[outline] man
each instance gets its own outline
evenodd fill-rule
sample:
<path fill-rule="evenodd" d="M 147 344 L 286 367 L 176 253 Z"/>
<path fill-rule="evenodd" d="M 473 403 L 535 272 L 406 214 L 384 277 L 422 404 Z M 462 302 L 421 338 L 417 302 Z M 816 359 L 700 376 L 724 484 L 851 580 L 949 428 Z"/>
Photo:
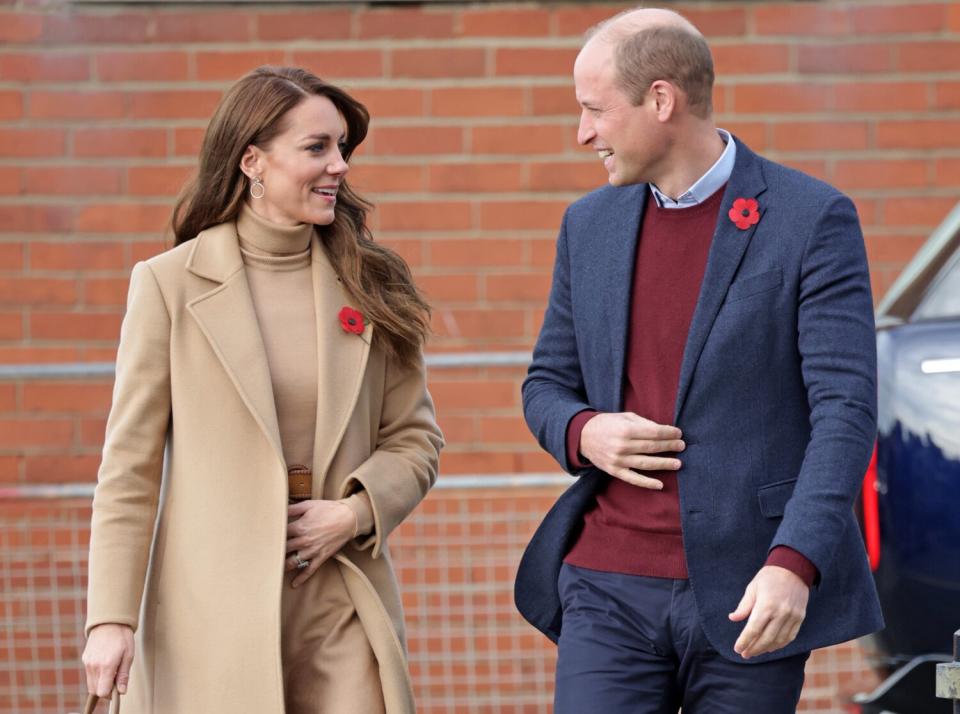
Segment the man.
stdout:
<path fill-rule="evenodd" d="M 795 711 L 809 651 L 878 630 L 883 622 L 852 507 L 875 436 L 875 349 L 872 302 L 862 237 L 853 203 L 828 185 L 759 157 L 712 121 L 713 68 L 708 45 L 693 25 L 669 10 L 643 9 L 623 13 L 597 27 L 574 63 L 576 95 L 582 109 L 577 141 L 598 151 L 611 183 L 576 202 L 566 211 L 558 241 L 551 296 L 523 392 L 525 418 L 542 446 L 578 479 L 550 511 L 525 553 L 516 582 L 516 603 L 524 617 L 559 644 L 555 711 L 559 714 L 667 714 L 775 714 Z"/>

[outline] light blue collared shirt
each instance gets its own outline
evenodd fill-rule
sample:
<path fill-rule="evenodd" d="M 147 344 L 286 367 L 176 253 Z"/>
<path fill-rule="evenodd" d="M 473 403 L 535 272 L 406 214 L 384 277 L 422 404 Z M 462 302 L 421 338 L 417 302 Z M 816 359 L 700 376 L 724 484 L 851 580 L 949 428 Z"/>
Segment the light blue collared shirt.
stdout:
<path fill-rule="evenodd" d="M 726 144 L 725 148 L 721 155 L 706 173 L 702 176 L 676 200 L 664 195 L 654 184 L 648 184 L 659 208 L 685 208 L 700 204 L 712 195 L 729 180 L 734 166 L 736 155 L 736 145 L 728 131 L 718 128 L 717 131 Z"/>

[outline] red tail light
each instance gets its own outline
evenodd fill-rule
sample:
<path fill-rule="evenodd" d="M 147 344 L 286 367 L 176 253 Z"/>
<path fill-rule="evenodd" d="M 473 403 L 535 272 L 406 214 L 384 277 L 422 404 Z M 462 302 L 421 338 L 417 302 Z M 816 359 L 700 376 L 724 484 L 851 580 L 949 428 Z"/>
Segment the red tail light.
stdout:
<path fill-rule="evenodd" d="M 871 570 L 876 571 L 879 565 L 881 548 L 880 535 L 879 508 L 877 487 L 877 449 L 875 444 L 871 459 L 864 478 L 862 493 L 864 534 Z"/>

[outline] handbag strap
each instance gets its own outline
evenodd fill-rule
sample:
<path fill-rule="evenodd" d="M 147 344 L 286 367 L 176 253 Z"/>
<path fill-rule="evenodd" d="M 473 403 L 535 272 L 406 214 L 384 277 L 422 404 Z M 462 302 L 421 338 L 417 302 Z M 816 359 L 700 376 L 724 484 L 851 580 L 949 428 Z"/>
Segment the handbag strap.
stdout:
<path fill-rule="evenodd" d="M 109 710 L 110 714 L 120 714 L 120 695 L 116 688 L 114 688 L 110 700 L 111 701 Z M 83 714 L 94 714 L 94 712 L 100 699 L 101 698 L 94 694 L 89 694 L 86 703 Z"/>

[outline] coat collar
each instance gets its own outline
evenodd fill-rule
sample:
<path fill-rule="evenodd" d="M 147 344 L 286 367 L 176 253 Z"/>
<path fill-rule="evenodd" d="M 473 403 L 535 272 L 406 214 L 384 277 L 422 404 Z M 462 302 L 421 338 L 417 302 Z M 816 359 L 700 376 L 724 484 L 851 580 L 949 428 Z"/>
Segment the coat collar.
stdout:
<path fill-rule="evenodd" d="M 373 338 L 373 324 L 368 322 L 360 335 L 346 332 L 339 323 L 339 312 L 344 306 L 357 307 L 356 301 L 348 294 L 319 241 L 318 235 L 314 235 L 311 251 L 311 262 L 317 326 L 318 383 L 319 387 L 313 461 L 313 486 L 315 498 L 321 496 L 326 473 L 343 437 L 359 396 Z"/>
<path fill-rule="evenodd" d="M 186 263 L 186 269 L 197 276 L 223 284 L 231 276 L 243 267 L 235 223 L 231 221 L 211 227 L 201 232 L 195 239 Z"/>
<path fill-rule="evenodd" d="M 274 449 L 281 463 L 285 465 L 268 362 L 240 250 L 235 224 L 229 221 L 199 233 L 186 264 L 186 270 L 217 285 L 190 301 L 187 306 L 244 403 Z M 348 334 L 340 327 L 338 313 L 344 305 L 356 305 L 341 284 L 317 237 L 313 236 L 311 250 L 311 265 L 315 306 L 318 362 L 318 402 L 313 463 L 315 495 L 321 494 L 323 477 L 342 438 L 358 397 L 373 335 L 372 325 L 368 324 L 361 335 Z"/>
<path fill-rule="evenodd" d="M 736 138 L 736 162 L 724 193 L 701 287 L 688 335 L 681 364 L 674 423 L 678 422 L 698 361 L 726 294 L 759 223 L 744 230 L 739 229 L 727 216 L 736 198 L 757 198 L 766 191 L 761 159 Z M 759 213 L 762 221 L 765 210 L 764 201 L 759 201 Z"/>
<path fill-rule="evenodd" d="M 612 204 L 599 215 L 591 243 L 597 247 L 590 252 L 600 264 L 597 273 L 591 277 L 595 285 L 609 285 L 609 291 L 591 291 L 596 301 L 595 308 L 604 317 L 596 323 L 606 331 L 607 338 L 598 340 L 597 345 L 609 344 L 609 363 L 612 368 L 611 392 L 601 401 L 605 410 L 614 411 L 622 409 L 623 385 L 634 268 L 640 228 L 643 220 L 647 195 L 647 184 L 638 184 L 614 191 Z"/>
<path fill-rule="evenodd" d="M 591 240 L 596 249 L 591 251 L 591 257 L 598 261 L 599 269 L 594 278 L 608 289 L 596 292 L 596 308 L 604 317 L 598 322 L 606 332 L 607 339 L 598 340 L 597 345 L 609 344 L 613 391 L 602 403 L 612 409 L 622 409 L 627 341 L 636 254 L 647 198 L 648 184 L 638 184 L 617 190 L 597 221 Z M 760 158 L 733 136 L 736 143 L 736 161 L 724 193 L 707 261 L 704 277 L 683 353 L 675 410 L 675 423 L 677 423 L 701 353 L 727 291 L 757 226 L 739 230 L 726 216 L 736 198 L 756 198 L 766 190 Z M 761 201 L 759 210 L 762 217 L 766 209 Z"/>

